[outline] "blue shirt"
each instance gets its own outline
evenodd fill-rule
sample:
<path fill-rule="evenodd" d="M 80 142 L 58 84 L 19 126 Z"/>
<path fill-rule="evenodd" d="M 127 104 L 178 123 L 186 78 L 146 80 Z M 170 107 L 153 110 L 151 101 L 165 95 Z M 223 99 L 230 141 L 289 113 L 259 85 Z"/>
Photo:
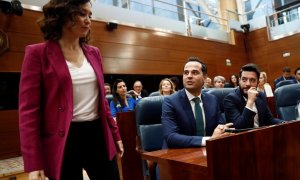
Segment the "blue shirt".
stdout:
<path fill-rule="evenodd" d="M 116 113 L 119 112 L 125 112 L 132 111 L 134 110 L 137 103 L 138 102 L 134 99 L 129 97 L 129 98 L 127 97 L 128 106 L 121 107 L 121 105 L 119 101 L 118 102 L 116 106 L 113 100 L 112 102 L 111 100 L 110 105 L 110 110 L 112 114 L 113 117 L 116 117 Z"/>

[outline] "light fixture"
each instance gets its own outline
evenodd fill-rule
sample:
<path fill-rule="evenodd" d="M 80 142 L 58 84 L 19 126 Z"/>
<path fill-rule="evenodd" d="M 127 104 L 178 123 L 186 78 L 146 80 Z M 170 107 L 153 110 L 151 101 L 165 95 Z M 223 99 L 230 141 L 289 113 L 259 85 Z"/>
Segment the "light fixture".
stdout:
<path fill-rule="evenodd" d="M 286 52 L 282 54 L 283 57 L 286 58 L 284 57 L 289 57 L 290 56 L 290 52 Z"/>
<path fill-rule="evenodd" d="M 225 62 L 226 66 L 231 66 L 232 64 L 231 65 L 231 60 L 230 59 L 226 59 Z"/>

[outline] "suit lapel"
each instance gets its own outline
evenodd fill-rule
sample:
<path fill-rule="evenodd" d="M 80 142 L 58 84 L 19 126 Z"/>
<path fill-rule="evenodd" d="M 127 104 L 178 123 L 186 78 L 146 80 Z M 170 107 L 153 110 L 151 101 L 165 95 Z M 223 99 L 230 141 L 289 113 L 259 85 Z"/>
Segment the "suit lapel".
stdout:
<path fill-rule="evenodd" d="M 104 81 L 103 74 L 102 61 L 99 53 L 97 53 L 96 49 L 93 49 L 92 47 L 85 45 L 83 45 L 82 48 L 85 55 L 87 59 L 90 63 L 96 75 L 97 80 L 99 89 L 99 95 L 101 98 L 99 99 L 105 99 Z M 101 117 L 105 117 L 105 108 L 104 110 L 105 105 L 105 101 L 100 101 L 100 113 L 102 114 Z"/>
<path fill-rule="evenodd" d="M 100 91 L 101 94 L 104 94 L 104 88 L 102 92 L 102 87 L 104 83 L 102 66 L 100 63 L 101 63 L 99 59 L 100 59 L 100 55 L 94 50 L 91 47 L 84 45 L 83 44 L 82 48 L 85 55 L 87 59 L 90 63 L 96 75 L 98 82 L 98 84 Z"/>
<path fill-rule="evenodd" d="M 85 45 L 83 45 L 82 48 L 85 55 L 87 59 L 90 63 L 94 70 L 98 79 L 100 73 L 101 75 L 102 73 L 102 71 L 100 67 L 99 69 L 100 64 L 99 66 L 100 61 L 99 63 L 99 57 L 95 57 L 98 55 L 92 50 L 93 49 Z"/>
<path fill-rule="evenodd" d="M 261 98 L 261 94 L 260 94 L 257 96 L 257 100 L 256 98 L 255 104 L 257 109 L 258 115 L 258 119 L 260 126 L 261 124 L 261 119 L 263 119 L 262 116 L 263 118 L 262 114 L 262 111 L 260 110 L 262 106 L 263 102 Z"/>
<path fill-rule="evenodd" d="M 208 107 L 204 104 L 207 102 L 207 96 L 203 93 L 201 93 L 201 99 L 203 104 L 203 108 L 205 115 L 205 122 L 208 117 L 207 116 L 207 115 L 209 111 L 210 110 L 206 108 Z"/>
<path fill-rule="evenodd" d="M 240 88 L 237 88 L 236 90 L 240 101 L 242 105 L 243 106 L 241 106 L 238 108 L 244 109 L 246 105 L 246 100 L 244 98 L 244 96 L 243 96 L 241 91 Z"/>
<path fill-rule="evenodd" d="M 193 132 L 197 133 L 196 132 L 196 122 L 192 109 L 191 105 L 185 91 L 185 89 L 183 89 L 179 91 L 180 96 L 181 100 L 182 103 L 183 101 L 183 107 L 187 107 L 184 110 L 187 118 L 187 122 L 188 121 L 192 124 L 193 130 Z"/>
<path fill-rule="evenodd" d="M 66 61 L 64 57 L 60 47 L 58 43 L 54 41 L 48 41 L 47 44 L 47 55 L 49 62 L 52 66 L 57 75 L 58 81 L 62 90 L 69 101 L 68 102 L 69 107 L 72 108 L 73 108 L 72 87 L 72 82 L 70 74 L 67 66 Z"/>

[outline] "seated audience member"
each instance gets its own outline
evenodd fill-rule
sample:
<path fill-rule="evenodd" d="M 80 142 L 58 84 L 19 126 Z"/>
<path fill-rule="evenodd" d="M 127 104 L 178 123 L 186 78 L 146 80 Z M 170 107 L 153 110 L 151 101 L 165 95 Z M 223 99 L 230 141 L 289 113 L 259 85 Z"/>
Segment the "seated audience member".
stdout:
<path fill-rule="evenodd" d="M 273 93 L 272 89 L 269 83 L 267 83 L 267 74 L 265 72 L 261 72 L 260 74 L 259 83 L 257 89 L 259 91 L 265 93 L 266 97 L 272 97 L 274 96 Z"/>
<path fill-rule="evenodd" d="M 134 97 L 135 97 L 136 100 L 138 100 L 144 97 L 147 97 L 148 96 L 148 92 L 147 91 L 143 89 L 143 85 L 142 85 L 141 81 L 138 80 L 134 82 L 133 86 L 133 90 L 129 91 L 128 93 L 129 93 Z"/>
<path fill-rule="evenodd" d="M 300 66 L 296 68 L 295 71 L 295 83 L 296 83 L 300 84 Z"/>
<path fill-rule="evenodd" d="M 176 91 L 180 90 L 179 89 L 179 81 L 178 77 L 174 76 L 170 78 L 169 78 L 172 82 L 174 85 L 175 92 Z"/>
<path fill-rule="evenodd" d="M 159 85 L 159 91 L 160 95 L 170 95 L 174 93 L 175 91 L 175 87 L 173 83 L 170 79 L 166 78 L 162 80 L 161 81 Z"/>
<path fill-rule="evenodd" d="M 283 75 L 277 78 L 277 80 L 276 78 L 274 82 L 274 86 L 276 89 L 276 84 L 277 84 L 282 81 L 289 80 L 295 80 L 295 77 L 290 74 L 291 70 L 289 67 L 284 67 L 283 70 Z"/>
<path fill-rule="evenodd" d="M 113 117 L 116 118 L 116 113 L 119 112 L 125 112 L 134 110 L 136 105 L 136 100 L 130 97 L 127 97 L 127 88 L 125 82 L 121 79 L 117 79 L 114 83 L 112 91 L 113 96 L 113 100 L 110 103 L 110 109 Z"/>
<path fill-rule="evenodd" d="M 240 86 L 224 98 L 224 110 L 227 122 L 233 122 L 235 129 L 250 128 L 257 127 L 275 124 L 284 122 L 282 120 L 278 119 L 272 117 L 272 114 L 267 104 L 266 95 L 265 97 L 264 93 L 256 91 L 258 84 L 258 80 L 260 76 L 260 72 L 258 68 L 255 64 L 246 64 L 241 68 L 240 73 L 240 83 L 239 81 Z"/>
<path fill-rule="evenodd" d="M 229 82 L 229 86 L 227 87 L 231 88 L 235 88 L 235 87 L 239 86 L 238 80 L 239 82 L 239 76 L 236 74 L 232 74 L 234 75 L 231 75 Z"/>
<path fill-rule="evenodd" d="M 196 57 L 190 57 L 184 67 L 183 76 L 183 80 L 184 88 L 169 96 L 165 96 L 162 108 L 162 121 L 164 140 L 162 149 L 170 148 L 191 147 L 198 147 L 206 145 L 206 140 L 224 135 L 225 129 L 232 125 L 232 123 L 225 124 L 225 121 L 222 116 L 215 96 L 205 93 L 201 94 L 201 90 L 207 73 L 207 67 L 203 62 Z"/>
<path fill-rule="evenodd" d="M 207 77 L 204 79 L 204 82 L 203 89 L 212 88 L 213 87 L 211 83 L 212 79 L 211 81 L 211 78 Z"/>
<path fill-rule="evenodd" d="M 225 78 L 222 76 L 216 76 L 214 79 L 214 87 L 217 88 L 224 88 L 225 82 Z"/>
<path fill-rule="evenodd" d="M 105 95 L 107 95 L 111 94 L 111 87 L 109 83 L 104 83 Z"/>

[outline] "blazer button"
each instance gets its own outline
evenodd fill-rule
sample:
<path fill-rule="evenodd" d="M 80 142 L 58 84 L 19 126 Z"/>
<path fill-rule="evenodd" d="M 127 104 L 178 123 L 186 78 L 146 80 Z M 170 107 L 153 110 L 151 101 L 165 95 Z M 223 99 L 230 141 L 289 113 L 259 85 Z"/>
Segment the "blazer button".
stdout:
<path fill-rule="evenodd" d="M 63 107 L 58 107 L 59 112 L 60 111 L 64 111 L 65 108 Z"/>
<path fill-rule="evenodd" d="M 60 130 L 58 133 L 58 136 L 63 137 L 65 136 L 65 131 L 64 130 Z"/>

